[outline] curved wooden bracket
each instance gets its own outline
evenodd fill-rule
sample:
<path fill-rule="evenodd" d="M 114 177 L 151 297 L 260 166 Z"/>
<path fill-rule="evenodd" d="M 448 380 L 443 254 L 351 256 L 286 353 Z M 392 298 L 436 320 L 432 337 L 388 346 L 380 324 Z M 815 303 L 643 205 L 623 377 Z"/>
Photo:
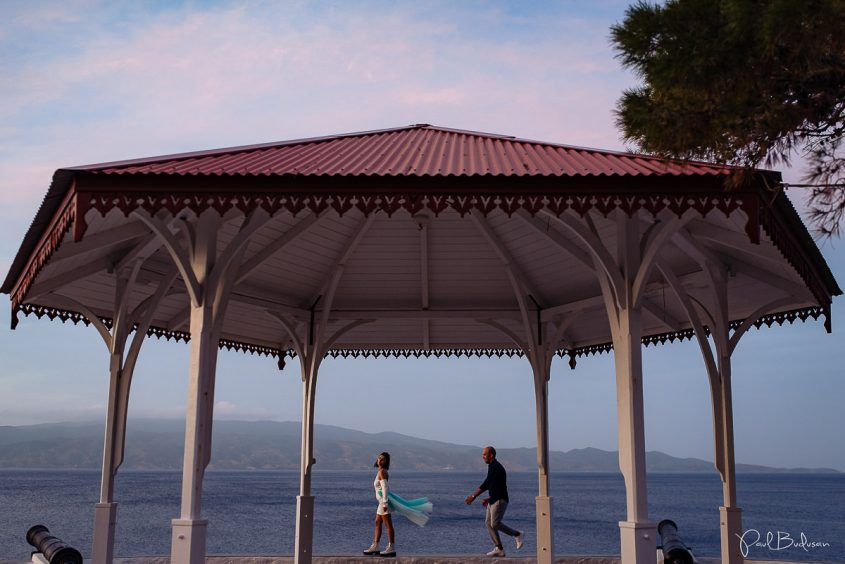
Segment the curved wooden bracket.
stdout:
<path fill-rule="evenodd" d="M 283 314 L 273 311 L 265 310 L 265 313 L 281 325 L 288 334 L 297 355 L 300 359 L 304 358 L 305 351 L 304 350 L 303 342 L 297 334 L 295 326 Z"/>
<path fill-rule="evenodd" d="M 83 314 L 86 318 L 95 328 L 103 339 L 107 347 L 110 351 L 112 347 L 113 338 L 108 328 L 91 309 L 74 299 L 57 293 L 48 294 L 52 301 L 58 302 L 60 307 L 71 310 L 77 311 Z"/>
<path fill-rule="evenodd" d="M 180 246 L 176 238 L 160 220 L 148 217 L 143 213 L 133 212 L 135 216 L 144 223 L 161 239 L 163 244 L 168 251 L 185 284 L 190 299 L 195 308 L 202 304 L 202 294 L 200 285 L 191 267 L 193 250 L 190 244 L 187 251 Z"/>

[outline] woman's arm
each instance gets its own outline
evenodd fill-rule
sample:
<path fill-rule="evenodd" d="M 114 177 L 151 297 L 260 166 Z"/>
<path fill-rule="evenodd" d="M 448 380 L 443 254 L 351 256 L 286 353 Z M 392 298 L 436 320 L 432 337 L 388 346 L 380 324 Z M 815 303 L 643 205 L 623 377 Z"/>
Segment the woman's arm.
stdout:
<path fill-rule="evenodd" d="M 377 476 L 380 482 L 382 497 L 380 501 L 380 504 L 386 507 L 388 503 L 388 496 L 389 488 L 388 483 L 389 475 L 387 471 L 383 469 L 380 469 Z"/>

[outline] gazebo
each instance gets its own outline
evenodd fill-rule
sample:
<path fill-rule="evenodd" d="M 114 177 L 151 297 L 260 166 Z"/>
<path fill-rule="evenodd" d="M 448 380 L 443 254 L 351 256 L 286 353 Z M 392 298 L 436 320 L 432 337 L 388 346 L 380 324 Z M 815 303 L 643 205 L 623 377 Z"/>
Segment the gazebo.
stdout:
<path fill-rule="evenodd" d="M 126 420 L 133 370 L 147 334 L 191 341 L 180 516 L 172 521 L 172 563 L 204 562 L 206 523 L 202 515 L 203 476 L 210 457 L 217 353 L 220 347 L 261 353 L 300 363 L 303 390 L 300 494 L 297 498 L 295 562 L 311 562 L 314 500 L 311 490 L 315 389 L 322 358 L 357 354 L 419 356 L 521 354 L 527 359 L 525 382 L 535 393 L 539 487 L 536 499 L 537 561 L 554 561 L 552 500 L 549 496 L 548 385 L 553 357 L 566 356 L 573 367 L 579 355 L 612 350 L 616 369 L 620 467 L 626 487 L 627 517 L 619 525 L 623 563 L 653 563 L 657 531 L 647 512 L 641 347 L 682 338 L 698 340 L 713 403 L 714 460 L 724 486 L 719 514 L 723 563 L 742 562 L 737 535 L 742 529 L 735 485 L 730 355 L 750 327 L 823 317 L 829 332 L 831 298 L 841 292 L 815 244 L 780 187 L 780 173 L 758 169 L 736 188 L 726 189 L 735 169 L 707 163 L 669 161 L 647 156 L 575 147 L 421 124 L 398 128 L 58 169 L 1 289 L 11 296 L 13 328 L 21 314 L 85 322 L 96 327 L 108 349 L 109 389 L 100 499 L 95 510 L 93 562 L 112 561 L 117 504 L 112 484 L 123 459 Z"/>

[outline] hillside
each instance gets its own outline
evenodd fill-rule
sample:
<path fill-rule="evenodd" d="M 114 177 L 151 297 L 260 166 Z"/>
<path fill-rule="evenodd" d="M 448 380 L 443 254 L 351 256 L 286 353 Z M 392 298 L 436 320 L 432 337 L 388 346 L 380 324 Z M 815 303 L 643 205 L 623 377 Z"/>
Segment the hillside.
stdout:
<path fill-rule="evenodd" d="M 459 470 L 483 470 L 479 446 L 461 445 L 423 439 L 391 432 L 367 433 L 328 425 L 315 425 L 315 454 L 317 470 L 354 470 L 371 468 L 374 455 L 386 449 L 406 469 L 424 471 Z M 101 468 L 103 427 L 102 423 L 58 423 L 26 426 L 0 426 L 0 468 Z M 300 423 L 294 422 L 248 421 L 215 421 L 210 469 L 299 469 Z M 182 421 L 136 420 L 129 423 L 124 469 L 181 469 L 184 426 Z M 618 453 L 592 448 L 550 453 L 552 470 L 568 472 L 618 472 Z M 646 454 L 648 471 L 672 473 L 704 473 L 715 472 L 712 462 L 691 458 L 677 458 L 654 450 Z M 536 471 L 536 452 L 534 448 L 499 449 L 499 458 L 506 462 L 509 471 Z M 738 464 L 737 472 L 837 472 L 831 469 L 784 469 Z"/>

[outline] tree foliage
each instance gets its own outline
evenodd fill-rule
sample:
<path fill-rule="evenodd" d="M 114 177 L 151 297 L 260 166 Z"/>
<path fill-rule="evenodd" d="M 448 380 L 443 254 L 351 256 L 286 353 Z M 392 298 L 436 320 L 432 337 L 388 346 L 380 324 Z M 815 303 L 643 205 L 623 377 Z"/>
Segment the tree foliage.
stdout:
<path fill-rule="evenodd" d="M 845 131 L 845 0 L 670 0 L 661 6 L 640 2 L 628 8 L 624 21 L 611 29 L 613 43 L 622 64 L 636 72 L 643 84 L 624 92 L 617 109 L 617 123 L 626 139 L 648 152 L 673 157 L 699 159 L 748 167 L 774 165 L 801 154 L 809 164 L 804 182 L 815 185 L 811 197 L 815 226 L 826 235 L 838 233 L 845 206 L 845 161 L 840 151 Z"/>

